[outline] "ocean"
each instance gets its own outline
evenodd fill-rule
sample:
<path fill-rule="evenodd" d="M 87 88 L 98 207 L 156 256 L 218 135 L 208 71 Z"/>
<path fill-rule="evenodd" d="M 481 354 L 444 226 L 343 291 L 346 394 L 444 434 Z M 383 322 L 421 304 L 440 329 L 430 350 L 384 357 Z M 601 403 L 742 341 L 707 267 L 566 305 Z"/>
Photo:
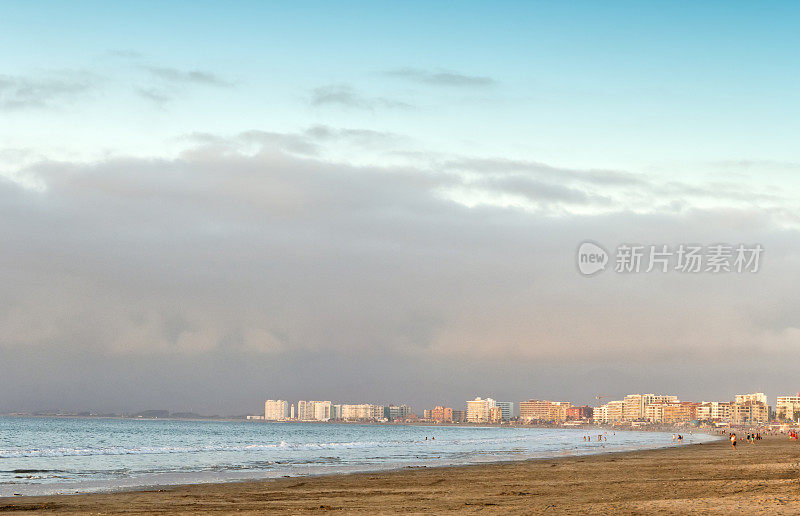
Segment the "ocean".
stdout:
<path fill-rule="evenodd" d="M 0 496 L 94 492 L 179 484 L 383 470 L 410 467 L 430 467 L 674 446 L 671 433 L 591 430 L 452 426 L 374 425 L 322 423 L 286 423 L 77 418 L 0 417 Z M 686 433 L 684 444 L 714 440 L 714 436 Z M 584 442 L 584 435 L 593 435 L 594 441 Z M 598 443 L 597 435 L 603 433 L 605 438 Z"/>

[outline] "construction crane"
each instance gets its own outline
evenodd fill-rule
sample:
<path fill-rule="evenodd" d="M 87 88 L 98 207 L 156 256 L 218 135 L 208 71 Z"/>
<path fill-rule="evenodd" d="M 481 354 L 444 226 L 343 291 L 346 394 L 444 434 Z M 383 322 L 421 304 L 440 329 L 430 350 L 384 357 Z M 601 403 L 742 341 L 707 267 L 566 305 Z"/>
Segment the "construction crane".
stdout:
<path fill-rule="evenodd" d="M 607 398 L 607 395 L 599 394 L 595 396 L 599 405 L 601 400 L 603 398 Z"/>

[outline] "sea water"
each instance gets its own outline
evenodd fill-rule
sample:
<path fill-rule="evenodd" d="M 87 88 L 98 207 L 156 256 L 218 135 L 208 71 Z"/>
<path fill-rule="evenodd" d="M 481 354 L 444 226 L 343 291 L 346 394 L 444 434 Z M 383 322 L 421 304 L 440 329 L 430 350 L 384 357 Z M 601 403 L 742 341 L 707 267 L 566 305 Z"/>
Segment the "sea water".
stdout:
<path fill-rule="evenodd" d="M 382 470 L 409 467 L 431 467 L 675 446 L 671 433 L 618 431 L 614 432 L 597 429 L 559 429 L 457 426 L 415 426 L 411 425 L 157 420 L 84 418 L 0 417 L 0 496 L 107 491 L 151 486 Z M 712 440 L 712 436 L 686 433 L 683 443 L 687 444 Z M 583 436 L 592 436 L 591 441 L 584 441 Z"/>

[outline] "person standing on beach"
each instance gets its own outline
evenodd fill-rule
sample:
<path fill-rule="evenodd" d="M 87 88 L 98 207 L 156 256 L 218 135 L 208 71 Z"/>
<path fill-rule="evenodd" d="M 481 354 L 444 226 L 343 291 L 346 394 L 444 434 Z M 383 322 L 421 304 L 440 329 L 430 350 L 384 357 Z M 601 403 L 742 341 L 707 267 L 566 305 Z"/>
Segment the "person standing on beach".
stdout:
<path fill-rule="evenodd" d="M 731 433 L 730 435 L 730 439 L 732 447 L 735 451 L 736 447 L 736 435 L 735 433 Z"/>

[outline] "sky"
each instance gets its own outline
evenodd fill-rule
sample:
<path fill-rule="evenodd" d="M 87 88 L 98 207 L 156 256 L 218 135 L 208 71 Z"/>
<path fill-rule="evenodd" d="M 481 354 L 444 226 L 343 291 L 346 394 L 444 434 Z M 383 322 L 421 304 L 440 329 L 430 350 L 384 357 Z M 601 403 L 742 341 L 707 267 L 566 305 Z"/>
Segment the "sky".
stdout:
<path fill-rule="evenodd" d="M 599 394 L 613 400 L 630 392 L 670 392 L 688 400 L 728 400 L 737 392 L 795 393 L 800 322 L 798 310 L 800 125 L 799 5 L 791 2 L 345 2 L 0 2 L 0 410 L 131 411 L 153 409 L 223 414 L 257 413 L 266 398 L 412 404 L 417 412 L 436 404 L 459 406 L 476 395 L 515 401 L 533 398 L 592 403 Z M 576 267 L 576 248 L 586 240 L 612 251 L 620 245 L 759 244 L 764 250 L 758 272 L 742 274 L 618 273 L 610 269 L 587 278 Z"/>

